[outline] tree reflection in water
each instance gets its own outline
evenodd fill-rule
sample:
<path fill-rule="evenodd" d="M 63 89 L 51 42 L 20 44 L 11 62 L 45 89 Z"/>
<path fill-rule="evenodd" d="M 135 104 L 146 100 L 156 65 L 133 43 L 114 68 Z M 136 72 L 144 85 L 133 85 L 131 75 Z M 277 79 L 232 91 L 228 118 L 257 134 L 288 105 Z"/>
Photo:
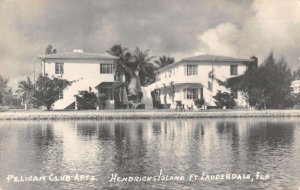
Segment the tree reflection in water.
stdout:
<path fill-rule="evenodd" d="M 165 120 L 91 121 L 49 121 L 3 122 L 0 128 L 0 186 L 6 189 L 34 189 L 36 185 L 28 183 L 18 187 L 1 181 L 8 172 L 17 175 L 51 173 L 62 174 L 83 173 L 97 176 L 98 182 L 73 183 L 51 183 L 39 184 L 39 189 L 80 189 L 95 188 L 151 189 L 156 185 L 161 189 L 182 189 L 186 188 L 215 189 L 252 189 L 266 188 L 275 189 L 280 186 L 286 189 L 297 188 L 300 175 L 300 150 L 300 140 L 296 138 L 300 135 L 300 130 L 297 126 L 300 119 L 243 118 L 235 119 L 181 119 Z M 226 172 L 245 173 L 266 172 L 275 177 L 271 180 L 263 183 L 255 182 L 246 184 L 242 182 L 235 183 L 227 182 L 198 182 L 192 183 L 178 182 L 153 184 L 149 183 L 110 184 L 109 180 L 113 172 L 121 176 L 143 176 L 156 175 L 161 168 L 165 174 L 186 175 L 193 173 L 201 175 L 202 171 L 213 173 L 222 173 Z"/>

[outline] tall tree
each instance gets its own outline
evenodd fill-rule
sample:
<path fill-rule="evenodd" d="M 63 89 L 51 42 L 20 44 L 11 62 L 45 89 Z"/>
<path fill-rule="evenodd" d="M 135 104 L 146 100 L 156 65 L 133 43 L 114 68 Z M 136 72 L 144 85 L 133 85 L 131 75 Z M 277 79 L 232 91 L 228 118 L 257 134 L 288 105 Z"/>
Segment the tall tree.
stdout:
<path fill-rule="evenodd" d="M 116 67 L 115 75 L 115 79 L 119 79 L 125 76 L 125 81 L 124 83 L 128 90 L 129 97 L 140 97 L 142 94 L 141 86 L 148 84 L 154 81 L 154 67 L 151 61 L 154 57 L 152 55 L 150 58 L 148 51 L 143 52 L 138 48 L 134 51 L 133 55 L 129 52 L 127 48 L 124 48 L 120 45 L 115 45 L 107 51 L 110 54 L 119 58 L 115 63 Z M 137 99 L 140 100 L 140 98 Z"/>
<path fill-rule="evenodd" d="M 297 69 L 297 70 L 293 72 L 293 79 L 296 80 L 300 80 L 300 68 Z"/>
<path fill-rule="evenodd" d="M 52 54 L 57 53 L 57 50 L 54 48 L 53 47 L 50 43 L 46 48 L 45 53 L 46 54 Z"/>
<path fill-rule="evenodd" d="M 154 63 L 158 65 L 159 65 L 160 68 L 162 68 L 169 65 L 174 63 L 175 61 L 175 59 L 171 57 L 164 56 L 160 56 L 159 59 L 155 60 Z"/>
<path fill-rule="evenodd" d="M 151 61 L 156 57 L 152 56 L 149 56 L 149 50 L 147 50 L 144 52 L 142 51 L 138 48 L 137 47 L 134 53 L 134 57 L 135 61 L 132 67 L 132 68 L 134 71 L 135 76 L 138 78 L 142 86 L 153 82 L 155 78 L 154 71 L 155 68 L 152 62 Z"/>
<path fill-rule="evenodd" d="M 129 65 L 130 60 L 132 59 L 132 55 L 131 54 L 128 50 L 128 48 L 124 48 L 120 45 L 114 45 L 106 52 L 110 54 L 110 55 L 118 57 L 118 58 L 115 62 L 115 74 L 114 76 L 115 80 L 120 80 L 124 77 L 123 76 L 125 77 L 125 81 L 122 81 L 127 85 L 130 79 L 133 75 L 133 72 L 130 66 Z"/>
<path fill-rule="evenodd" d="M 0 75 L 0 104 L 4 103 L 3 102 L 3 98 L 6 92 L 7 92 L 9 79 L 7 78 L 5 78 Z"/>
<path fill-rule="evenodd" d="M 27 76 L 27 80 L 20 81 L 18 84 L 18 88 L 17 93 L 19 93 L 21 95 L 24 106 L 25 106 L 25 110 L 29 109 L 28 108 L 28 104 L 29 104 L 32 97 L 35 89 L 34 90 L 34 85 L 30 78 L 28 77 Z"/>
<path fill-rule="evenodd" d="M 32 98 L 37 105 L 41 105 L 45 106 L 47 110 L 51 110 L 52 106 L 55 101 L 59 99 L 59 92 L 61 91 L 69 85 L 71 85 L 72 82 L 62 79 L 56 78 L 50 79 L 49 77 L 40 75 L 36 83 L 36 90 L 34 91 L 33 98 Z"/>
<path fill-rule="evenodd" d="M 133 72 L 133 74 L 130 79 L 128 86 L 128 90 L 129 98 L 132 99 L 136 99 L 136 100 L 139 104 L 143 96 L 142 89 L 141 87 L 154 81 L 154 67 L 151 61 L 154 57 L 153 56 L 149 56 L 148 50 L 144 52 L 142 51 L 138 48 L 136 48 L 136 49 L 133 56 L 134 60 L 133 62 L 128 62 L 130 67 Z"/>
<path fill-rule="evenodd" d="M 246 71 L 244 75 L 232 78 L 227 81 L 227 87 L 235 90 L 239 90 L 243 92 L 248 100 L 248 101 L 251 106 L 255 106 L 257 104 L 264 104 L 268 108 L 280 108 L 286 104 L 286 100 L 289 95 L 291 91 L 290 85 L 293 78 L 291 72 L 290 68 L 284 58 L 275 59 L 272 51 L 264 62 L 257 68 L 253 68 Z"/>

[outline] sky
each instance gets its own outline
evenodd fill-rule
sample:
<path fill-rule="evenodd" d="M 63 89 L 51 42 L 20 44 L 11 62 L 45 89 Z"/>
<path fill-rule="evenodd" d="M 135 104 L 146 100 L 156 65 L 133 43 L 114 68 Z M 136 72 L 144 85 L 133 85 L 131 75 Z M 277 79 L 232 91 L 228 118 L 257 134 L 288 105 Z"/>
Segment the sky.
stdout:
<path fill-rule="evenodd" d="M 143 50 L 149 49 L 151 55 L 158 57 L 164 55 L 174 57 L 176 61 L 186 57 L 202 54 L 212 54 L 248 58 L 254 55 L 261 61 L 266 58 L 272 50 L 277 57 L 284 56 L 293 70 L 300 66 L 300 0 L 220 0 L 95 0 L 0 0 L 0 75 L 9 78 L 11 87 L 16 87 L 18 81 L 24 79 L 28 76 L 33 77 L 34 70 L 37 75 L 40 71 L 40 63 L 36 56 L 44 54 L 46 46 L 50 44 L 60 52 L 69 52 L 75 49 L 82 49 L 86 52 L 97 53 L 103 53 L 115 44 L 120 44 L 124 47 L 128 47 L 132 51 L 137 47 Z"/>

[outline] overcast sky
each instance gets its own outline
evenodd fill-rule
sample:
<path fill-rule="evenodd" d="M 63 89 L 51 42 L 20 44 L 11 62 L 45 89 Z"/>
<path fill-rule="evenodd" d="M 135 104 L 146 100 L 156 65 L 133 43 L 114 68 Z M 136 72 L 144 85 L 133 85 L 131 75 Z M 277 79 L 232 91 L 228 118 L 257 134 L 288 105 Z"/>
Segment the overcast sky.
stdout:
<path fill-rule="evenodd" d="M 47 45 L 51 44 L 60 52 L 71 51 L 75 49 L 82 49 L 87 52 L 103 53 L 114 44 L 120 44 L 133 50 L 136 46 L 144 50 L 149 49 L 151 54 L 155 56 L 167 55 L 174 57 L 177 61 L 186 56 L 208 53 L 247 58 L 255 54 L 262 61 L 272 50 L 276 55 L 285 57 L 293 68 L 297 68 L 300 63 L 299 57 L 300 53 L 300 0 L 233 0 L 229 1 L 221 0 L 89 0 L 0 0 L 0 75 L 10 78 L 11 85 L 15 86 L 17 81 L 33 74 L 33 63 L 40 65 L 37 61 L 36 56 L 44 53 Z"/>

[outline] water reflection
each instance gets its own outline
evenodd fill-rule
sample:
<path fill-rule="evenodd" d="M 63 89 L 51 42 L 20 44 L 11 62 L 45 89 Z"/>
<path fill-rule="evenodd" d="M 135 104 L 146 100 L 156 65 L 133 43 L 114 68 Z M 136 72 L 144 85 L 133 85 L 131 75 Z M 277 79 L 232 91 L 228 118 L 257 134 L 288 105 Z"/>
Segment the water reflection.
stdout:
<path fill-rule="evenodd" d="M 257 118 L 253 119 L 196 119 L 172 120 L 100 121 L 32 121 L 24 122 L 12 121 L 2 122 L 0 129 L 0 188 L 9 189 L 75 189 L 101 189 L 105 188 L 116 189 L 184 189 L 281 189 L 297 189 L 300 185 L 298 181 L 300 174 L 299 164 L 300 158 L 299 125 L 299 119 L 284 119 Z M 186 175 L 193 173 L 200 174 L 204 171 L 210 173 L 254 173 L 258 171 L 268 173 L 273 176 L 273 179 L 265 182 L 235 182 L 231 181 L 203 182 L 133 183 L 108 183 L 112 173 L 117 173 L 121 176 L 142 176 L 156 175 L 161 169 L 167 174 Z M 48 175 L 52 173 L 56 175 L 88 174 L 97 176 L 98 181 L 74 182 L 63 182 L 27 183 L 21 184 L 4 182 L 7 174 L 22 175 Z"/>

